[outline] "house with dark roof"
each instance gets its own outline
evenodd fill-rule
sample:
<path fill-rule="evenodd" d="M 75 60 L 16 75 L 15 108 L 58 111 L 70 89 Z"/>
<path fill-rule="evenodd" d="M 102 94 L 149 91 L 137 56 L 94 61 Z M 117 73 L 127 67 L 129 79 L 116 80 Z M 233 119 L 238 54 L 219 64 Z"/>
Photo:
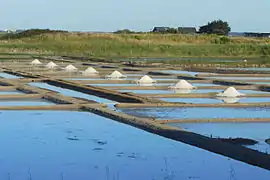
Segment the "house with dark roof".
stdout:
<path fill-rule="evenodd" d="M 195 27 L 179 27 L 177 28 L 179 33 L 184 34 L 193 34 L 197 33 L 197 31 Z"/>
<path fill-rule="evenodd" d="M 170 28 L 171 27 L 154 27 L 153 31 L 151 32 L 156 32 L 163 33 L 167 32 Z"/>

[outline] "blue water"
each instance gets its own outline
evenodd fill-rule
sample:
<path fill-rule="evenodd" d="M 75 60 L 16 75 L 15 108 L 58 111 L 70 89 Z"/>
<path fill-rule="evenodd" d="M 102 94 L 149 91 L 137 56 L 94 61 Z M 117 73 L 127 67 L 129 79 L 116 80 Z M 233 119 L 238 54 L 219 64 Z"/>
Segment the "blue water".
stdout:
<path fill-rule="evenodd" d="M 184 94 L 188 93 L 195 94 L 214 93 L 224 92 L 222 91 L 224 90 L 214 89 L 203 89 L 185 90 L 171 90 L 167 89 L 169 90 L 120 90 L 120 92 L 130 92 L 140 94 Z M 253 90 L 239 90 L 240 93 L 249 94 L 266 94 L 270 92 L 257 91 Z"/>
<path fill-rule="evenodd" d="M 160 98 L 160 100 L 161 100 L 169 102 L 182 102 L 187 103 L 202 104 L 214 104 L 223 102 L 217 99 L 203 98 Z"/>
<path fill-rule="evenodd" d="M 87 85 L 100 86 L 108 87 L 113 86 L 120 86 L 118 87 L 125 86 L 134 86 L 132 87 L 137 86 L 141 86 L 138 84 L 133 83 L 135 84 L 122 84 L 118 83 L 116 84 L 89 84 Z M 151 86 L 168 86 L 172 84 L 169 83 L 156 83 Z"/>
<path fill-rule="evenodd" d="M 196 87 L 203 86 L 221 86 L 217 84 L 205 83 L 191 83 L 192 85 Z"/>
<path fill-rule="evenodd" d="M 223 103 L 223 101 L 218 99 L 210 98 L 159 98 L 162 100 L 169 102 L 182 102 L 186 103 L 203 104 L 216 104 Z M 270 98 L 268 97 L 265 98 L 261 97 L 257 97 L 253 98 L 251 97 L 249 98 L 238 98 L 237 97 L 236 102 L 241 103 L 257 103 L 270 102 Z"/>
<path fill-rule="evenodd" d="M 0 77 L 11 79 L 15 79 L 22 78 L 21 76 L 17 76 L 6 73 L 0 72 Z"/>
<path fill-rule="evenodd" d="M 141 117 L 153 117 L 159 119 L 197 119 L 220 118 L 270 118 L 270 109 L 268 108 L 228 108 L 218 107 L 214 108 L 210 107 L 176 107 L 172 108 L 132 108 L 120 109 L 118 110 L 128 114 Z"/>
<path fill-rule="evenodd" d="M 63 80 L 76 80 L 83 81 L 88 80 L 86 81 L 91 80 L 96 81 L 96 80 L 100 81 L 104 81 L 109 82 L 115 80 L 125 80 L 134 81 L 135 84 L 135 81 L 141 79 L 139 78 L 123 78 L 115 79 L 111 78 L 113 79 L 97 78 L 66 78 Z M 152 78 L 155 80 L 160 82 L 165 81 L 173 81 L 177 82 L 179 80 L 175 78 Z"/>
<path fill-rule="evenodd" d="M 50 85 L 46 83 L 29 83 L 29 85 L 41 88 L 48 89 L 54 91 L 55 91 L 64 95 L 73 97 L 82 98 L 95 101 L 101 103 L 112 103 L 113 101 L 106 99 L 91 95 L 86 94 L 79 92 L 71 90 L 58 87 Z"/>
<path fill-rule="evenodd" d="M 270 77 L 224 77 L 220 76 L 222 77 L 216 77 L 213 76 L 209 77 L 205 77 L 208 78 L 222 79 L 235 80 L 247 80 L 245 81 L 252 80 L 270 80 Z"/>
<path fill-rule="evenodd" d="M 20 101 L 16 100 L 6 101 L 1 101 L 0 99 L 0 106 L 39 106 L 54 105 L 54 103 L 48 101 L 40 100 L 24 100 Z"/>
<path fill-rule="evenodd" d="M 264 141 L 270 137 L 269 131 L 270 127 L 270 123 L 172 123 L 174 124 L 169 124 L 167 125 L 184 128 L 189 131 L 194 132 L 208 136 L 226 138 L 246 138 L 253 139 L 259 142 L 259 143 L 254 146 L 250 146 L 250 148 L 258 150 L 263 152 L 267 152 L 270 153 L 270 145 L 269 145 Z"/>
<path fill-rule="evenodd" d="M 0 179 L 8 179 L 8 174 L 10 174 L 11 180 L 35 179 L 42 180 L 87 180 L 91 179 L 104 180 L 122 179 L 123 180 L 156 180 L 173 179 L 182 180 L 191 179 L 212 180 L 228 180 L 232 176 L 231 171 L 233 170 L 235 179 L 239 179 L 252 180 L 258 178 L 261 180 L 269 180 L 270 172 L 256 167 L 252 166 L 181 143 L 160 137 L 126 125 L 88 113 L 78 112 L 48 112 L 37 111 L 33 112 L 27 111 L 0 111 L 0 139 L 1 143 L 0 164 Z"/>
<path fill-rule="evenodd" d="M 194 72 L 181 70 L 161 70 L 160 72 L 172 74 L 184 74 L 194 76 L 197 74 L 198 74 L 198 72 Z"/>
<path fill-rule="evenodd" d="M 192 93 L 196 94 L 201 93 L 207 93 L 220 92 L 220 90 L 210 89 L 200 89 L 196 90 L 184 90 L 183 92 L 180 90 L 120 90 L 120 92 L 130 92 L 140 94 L 173 94 Z"/>
<path fill-rule="evenodd" d="M 8 95 L 21 94 L 25 94 L 23 92 L 19 91 L 0 91 L 0 95 Z"/>

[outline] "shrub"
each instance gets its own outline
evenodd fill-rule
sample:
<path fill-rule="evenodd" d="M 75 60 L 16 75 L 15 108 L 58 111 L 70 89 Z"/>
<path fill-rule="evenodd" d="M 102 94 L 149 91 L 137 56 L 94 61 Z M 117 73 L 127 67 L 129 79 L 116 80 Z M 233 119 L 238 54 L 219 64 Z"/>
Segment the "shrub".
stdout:
<path fill-rule="evenodd" d="M 28 29 L 30 30 L 26 30 L 19 33 L 10 33 L 5 35 L 1 37 L 2 40 L 11 39 L 18 39 L 27 37 L 27 38 L 38 35 L 52 33 L 64 33 L 68 31 L 57 30 L 43 29 Z"/>

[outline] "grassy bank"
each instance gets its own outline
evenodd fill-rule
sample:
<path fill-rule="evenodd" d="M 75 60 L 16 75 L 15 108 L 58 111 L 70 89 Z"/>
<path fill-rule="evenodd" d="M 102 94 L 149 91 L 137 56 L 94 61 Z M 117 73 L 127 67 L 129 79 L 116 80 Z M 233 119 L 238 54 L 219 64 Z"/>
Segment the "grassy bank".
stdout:
<path fill-rule="evenodd" d="M 222 37 L 206 35 L 173 35 L 151 34 L 129 34 L 125 35 L 121 34 L 98 34 L 76 33 L 55 33 L 53 34 L 43 34 L 35 36 L 15 39 L 4 39 L 0 40 L 0 52 L 5 53 L 5 52 L 24 53 L 34 54 L 39 53 L 46 54 L 63 55 L 90 56 L 96 57 L 117 58 L 142 57 L 220 57 L 233 58 L 237 57 L 242 58 L 247 58 L 270 57 L 270 39 L 268 38 L 263 39 L 249 38 Z"/>

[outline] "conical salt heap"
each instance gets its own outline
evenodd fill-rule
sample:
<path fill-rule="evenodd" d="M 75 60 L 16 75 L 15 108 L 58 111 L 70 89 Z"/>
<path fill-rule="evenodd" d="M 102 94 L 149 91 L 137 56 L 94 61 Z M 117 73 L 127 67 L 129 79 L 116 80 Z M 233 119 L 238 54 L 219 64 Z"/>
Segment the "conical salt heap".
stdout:
<path fill-rule="evenodd" d="M 222 92 L 217 94 L 218 97 L 236 97 L 245 96 L 245 94 L 239 93 L 234 87 L 230 87 L 228 88 Z"/>
<path fill-rule="evenodd" d="M 74 66 L 70 64 L 71 65 L 66 66 L 64 69 L 65 71 L 70 72 L 77 71 L 78 69 Z"/>
<path fill-rule="evenodd" d="M 29 64 L 34 65 L 42 65 L 42 63 L 37 59 L 34 60 Z"/>
<path fill-rule="evenodd" d="M 138 84 L 152 84 L 157 82 L 157 81 L 152 79 L 152 78 L 147 75 L 144 75 L 144 76 L 140 78 L 140 79 L 136 81 Z"/>
<path fill-rule="evenodd" d="M 193 89 L 197 87 L 195 87 L 185 80 L 181 80 L 175 84 L 171 86 L 168 87 L 171 89 Z"/>
<path fill-rule="evenodd" d="M 59 65 L 57 65 L 53 62 L 52 61 L 50 62 L 46 65 L 44 66 L 47 68 L 52 69 L 58 66 Z"/>
<path fill-rule="evenodd" d="M 114 79 L 124 78 L 128 77 L 124 75 L 118 71 L 115 71 L 111 74 L 106 76 L 106 78 L 112 79 L 110 78 Z"/>
<path fill-rule="evenodd" d="M 84 71 L 81 73 L 86 76 L 87 75 L 93 75 L 98 74 L 98 71 L 92 67 L 89 67 Z"/>

